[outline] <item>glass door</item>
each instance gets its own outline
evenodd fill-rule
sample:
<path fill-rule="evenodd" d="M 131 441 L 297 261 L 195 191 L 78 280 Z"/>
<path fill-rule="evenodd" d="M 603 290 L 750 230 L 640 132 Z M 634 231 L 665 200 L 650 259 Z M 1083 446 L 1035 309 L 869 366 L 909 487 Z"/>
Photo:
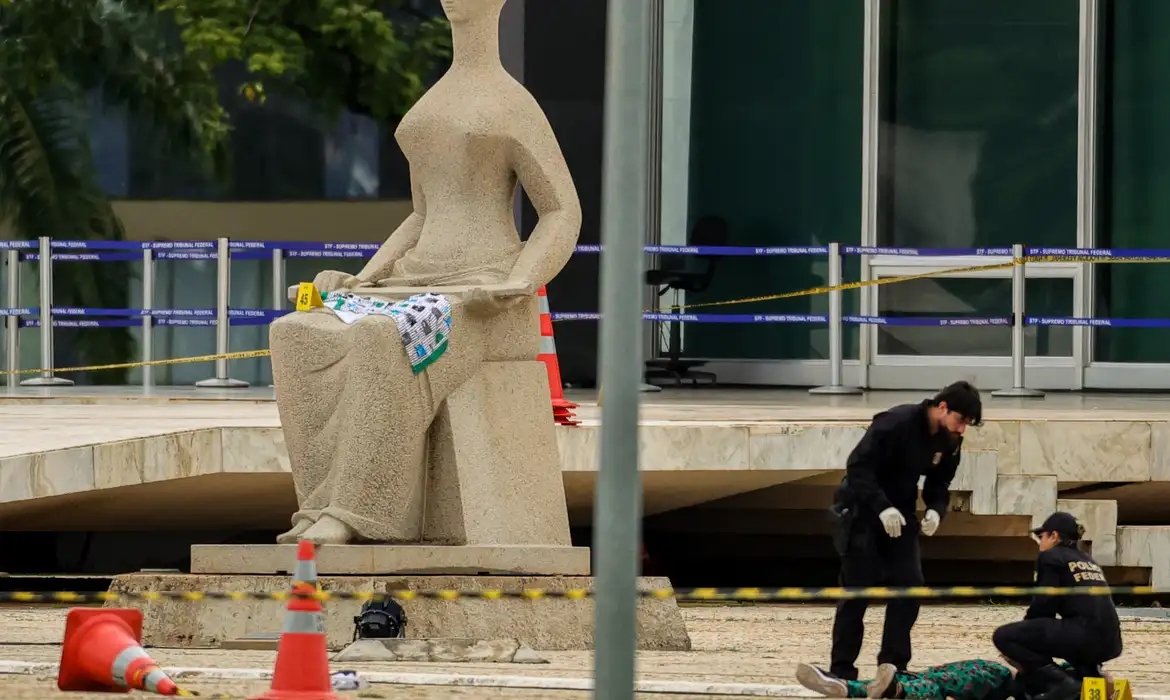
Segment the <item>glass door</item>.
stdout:
<path fill-rule="evenodd" d="M 873 201 L 867 212 L 866 245 L 908 249 L 909 255 L 867 257 L 863 275 L 885 278 L 997 261 L 974 253 L 981 248 L 1009 248 L 1013 245 L 1076 247 L 1083 236 L 1080 210 L 1081 94 L 1081 2 L 1077 0 L 870 0 L 877 9 L 876 100 L 869 118 L 876 151 L 871 173 Z M 867 383 L 872 388 L 934 389 L 961 377 L 988 389 L 1011 386 L 1011 269 L 953 274 L 867 288 L 861 295 L 866 314 L 890 320 L 864 328 Z M 1028 385 L 1044 389 L 1074 389 L 1082 385 L 1083 329 L 1051 326 L 1027 329 Z M 1085 315 L 1081 265 L 1030 265 L 1026 296 L 1027 314 L 1060 316 Z M 922 319 L 982 319 L 986 321 L 958 327 Z"/>

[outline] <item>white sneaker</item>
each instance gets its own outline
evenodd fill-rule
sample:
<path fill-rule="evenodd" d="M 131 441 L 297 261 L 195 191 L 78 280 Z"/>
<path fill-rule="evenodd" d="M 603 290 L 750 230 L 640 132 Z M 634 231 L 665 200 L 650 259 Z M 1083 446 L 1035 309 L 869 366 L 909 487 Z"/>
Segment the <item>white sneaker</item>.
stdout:
<path fill-rule="evenodd" d="M 897 668 L 894 664 L 879 664 L 875 675 L 867 687 L 867 698 L 881 698 L 885 696 L 888 690 L 891 690 L 891 685 L 896 683 L 896 676 Z M 891 695 L 887 697 L 894 697 L 897 695 Z"/>
<path fill-rule="evenodd" d="M 808 689 L 821 694 L 826 697 L 839 698 L 848 698 L 848 688 L 846 682 L 841 679 L 831 675 L 810 664 L 799 663 L 796 670 L 796 679 L 803 686 Z"/>

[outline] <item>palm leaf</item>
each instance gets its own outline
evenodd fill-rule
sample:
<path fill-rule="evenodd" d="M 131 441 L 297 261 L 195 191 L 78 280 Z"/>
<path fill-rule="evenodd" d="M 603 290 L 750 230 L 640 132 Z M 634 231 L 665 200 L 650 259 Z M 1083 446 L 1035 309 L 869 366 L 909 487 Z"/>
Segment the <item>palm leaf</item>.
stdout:
<path fill-rule="evenodd" d="M 85 129 L 85 116 L 75 93 L 62 87 L 36 97 L 21 94 L 1 82 L 0 101 L 0 215 L 20 238 L 52 237 L 87 239 L 120 239 L 124 232 L 107 198 L 95 185 L 94 168 Z M 126 307 L 132 271 L 127 263 L 70 263 L 59 266 L 54 277 L 54 302 L 60 305 L 98 307 Z M 71 330 L 58 330 L 58 362 L 92 364 L 123 361 L 133 353 L 133 341 L 127 329 L 84 329 L 84 337 L 70 343 Z M 88 378 L 97 383 L 125 383 L 125 370 L 95 374 Z"/>

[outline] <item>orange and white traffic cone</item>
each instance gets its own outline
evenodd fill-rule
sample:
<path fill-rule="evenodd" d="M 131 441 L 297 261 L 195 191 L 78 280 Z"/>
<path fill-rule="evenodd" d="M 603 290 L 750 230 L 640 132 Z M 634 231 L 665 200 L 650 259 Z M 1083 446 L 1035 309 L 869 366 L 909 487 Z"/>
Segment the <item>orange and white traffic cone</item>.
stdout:
<path fill-rule="evenodd" d="M 326 638 L 321 601 L 314 598 L 294 596 L 289 600 L 283 628 L 279 643 L 272 684 L 269 691 L 249 700 L 335 700 L 340 697 L 333 691 L 329 669 Z M 293 593 L 317 593 L 315 558 L 315 547 L 311 541 L 302 540 L 298 543 L 297 567 L 294 573 Z"/>
<path fill-rule="evenodd" d="M 540 329 L 541 335 L 538 359 L 546 364 L 548 375 L 553 416 L 556 423 L 566 425 L 579 425 L 573 411 L 578 405 L 567 400 L 564 395 L 557 356 L 546 287 L 542 286 L 537 293 L 540 305 Z"/>
<path fill-rule="evenodd" d="M 58 678 L 58 688 L 63 691 L 114 692 L 128 692 L 132 690 L 142 690 L 163 695 L 186 695 L 146 652 L 141 645 L 142 612 L 136 609 L 74 608 L 68 612 Z"/>

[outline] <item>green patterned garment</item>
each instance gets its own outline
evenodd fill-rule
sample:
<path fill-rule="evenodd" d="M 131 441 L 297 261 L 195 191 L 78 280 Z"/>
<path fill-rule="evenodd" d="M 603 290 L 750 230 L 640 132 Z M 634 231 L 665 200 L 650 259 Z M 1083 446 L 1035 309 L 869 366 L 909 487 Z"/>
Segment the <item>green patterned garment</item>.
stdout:
<path fill-rule="evenodd" d="M 919 673 L 898 672 L 897 679 L 902 685 L 906 700 L 945 700 L 948 696 L 960 700 L 1000 700 L 1012 696 L 1013 676 L 1008 666 L 985 660 L 978 659 L 960 661 L 931 667 Z M 849 698 L 866 698 L 868 680 L 847 681 Z"/>

